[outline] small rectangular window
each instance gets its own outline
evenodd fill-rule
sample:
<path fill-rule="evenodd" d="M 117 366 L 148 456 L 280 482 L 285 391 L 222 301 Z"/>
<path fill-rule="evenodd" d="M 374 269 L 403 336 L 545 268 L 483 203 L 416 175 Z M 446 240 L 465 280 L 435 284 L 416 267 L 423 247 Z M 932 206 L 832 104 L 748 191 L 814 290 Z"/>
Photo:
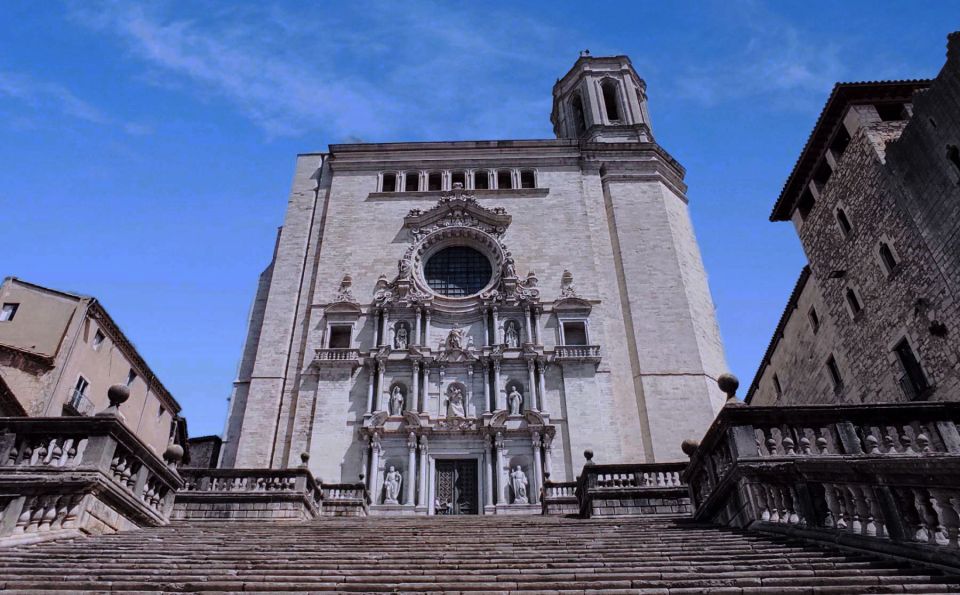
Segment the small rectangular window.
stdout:
<path fill-rule="evenodd" d="M 586 328 L 584 322 L 563 322 L 564 345 L 587 345 L 587 340 Z"/>
<path fill-rule="evenodd" d="M 405 174 L 405 191 L 410 192 L 414 192 L 419 190 L 419 174 L 415 172 L 409 172 Z"/>
<path fill-rule="evenodd" d="M 0 309 L 0 321 L 12 321 L 17 313 L 19 307 L 19 303 L 4 303 Z"/>
<path fill-rule="evenodd" d="M 880 242 L 879 255 L 886 275 L 892 274 L 898 263 L 889 245 L 885 242 Z"/>
<path fill-rule="evenodd" d="M 905 111 L 905 107 L 903 103 L 889 103 L 885 104 L 875 105 L 879 116 L 882 121 L 895 121 L 907 119 Z"/>
<path fill-rule="evenodd" d="M 352 327 L 345 325 L 335 325 L 330 328 L 328 347 L 332 349 L 349 349 L 351 346 Z"/>
<path fill-rule="evenodd" d="M 485 170 L 481 170 L 474 173 L 474 189 L 482 189 L 484 190 L 489 189 L 489 172 Z"/>
<path fill-rule="evenodd" d="M 382 192 L 395 192 L 397 189 L 397 178 L 396 174 L 390 173 L 384 173 L 383 176 Z"/>
<path fill-rule="evenodd" d="M 895 353 L 900 363 L 904 373 L 899 380 L 902 389 L 907 397 L 911 400 L 916 400 L 924 397 L 926 392 L 930 386 L 923 372 L 917 357 L 906 339 L 902 339 L 894 348 Z"/>
<path fill-rule="evenodd" d="M 773 383 L 775 391 L 777 398 L 781 398 L 783 393 L 781 384 L 778 377 L 775 373 L 773 376 Z"/>
<path fill-rule="evenodd" d="M 838 207 L 835 212 L 836 219 L 844 237 L 849 237 L 852 231 L 852 225 L 843 208 Z"/>
<path fill-rule="evenodd" d="M 466 177 L 464 172 L 453 172 L 451 179 L 451 189 L 457 184 L 461 184 L 461 187 L 466 188 Z"/>
<path fill-rule="evenodd" d="M 90 383 L 83 377 L 81 375 L 78 379 L 74 389 L 76 393 L 84 395 Z"/>
<path fill-rule="evenodd" d="M 138 377 L 137 373 L 132 369 L 130 369 L 127 376 L 126 381 L 126 387 L 130 387 Z"/>
<path fill-rule="evenodd" d="M 843 386 L 843 380 L 835 358 L 831 354 L 826 363 L 827 370 L 831 380 L 834 390 L 837 391 L 841 390 Z"/>
<path fill-rule="evenodd" d="M 96 352 L 100 349 L 102 345 L 105 340 L 105 335 L 99 330 L 97 330 L 94 335 L 92 342 L 92 347 Z"/>
<path fill-rule="evenodd" d="M 162 404 L 160 404 L 158 408 L 157 417 L 159 418 L 163 416 L 166 412 L 166 407 Z"/>
<path fill-rule="evenodd" d="M 499 170 L 497 173 L 497 185 L 498 189 L 513 189 L 512 172 L 509 170 Z"/>
<path fill-rule="evenodd" d="M 801 195 L 797 205 L 797 208 L 800 214 L 802 220 L 806 220 L 815 205 L 815 200 L 811 192 L 807 188 Z"/>
<path fill-rule="evenodd" d="M 813 333 L 815 334 L 819 331 L 820 325 L 820 320 L 817 312 L 815 307 L 811 307 L 808 313 L 808 317 L 810 322 Z"/>
<path fill-rule="evenodd" d="M 535 173 L 531 170 L 523 170 L 520 175 L 521 183 L 521 188 L 535 188 L 536 184 Z"/>
<path fill-rule="evenodd" d="M 438 191 L 442 190 L 442 174 L 438 172 L 428 174 L 428 191 Z"/>
<path fill-rule="evenodd" d="M 845 296 L 848 304 L 851 311 L 854 315 L 858 314 L 863 310 L 862 305 L 855 291 L 851 288 L 847 288 Z"/>

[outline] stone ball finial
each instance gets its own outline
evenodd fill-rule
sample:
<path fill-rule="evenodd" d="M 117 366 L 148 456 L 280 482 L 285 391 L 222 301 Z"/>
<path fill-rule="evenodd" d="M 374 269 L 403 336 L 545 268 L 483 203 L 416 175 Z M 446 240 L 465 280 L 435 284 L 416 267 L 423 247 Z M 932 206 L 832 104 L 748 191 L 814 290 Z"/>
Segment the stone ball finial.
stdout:
<path fill-rule="evenodd" d="M 167 447 L 163 455 L 164 460 L 174 467 L 182 461 L 184 456 L 184 450 L 181 445 L 171 442 Z"/>
<path fill-rule="evenodd" d="M 737 399 L 736 392 L 739 387 L 739 381 L 737 377 L 730 373 L 722 373 L 717 380 L 717 384 L 721 391 L 725 393 L 727 397 L 727 400 L 724 406 L 741 406 L 745 404 Z"/>
<path fill-rule="evenodd" d="M 699 447 L 699 442 L 695 440 L 691 439 L 684 439 L 681 444 L 681 449 L 688 457 L 692 457 L 695 453 Z"/>
<path fill-rule="evenodd" d="M 586 449 L 583 453 L 586 460 L 585 464 L 590 465 L 594 464 L 593 461 L 594 453 L 592 449 Z"/>
<path fill-rule="evenodd" d="M 130 391 L 128 387 L 119 383 L 108 388 L 107 395 L 110 404 L 108 408 L 97 414 L 99 416 L 105 416 L 123 418 L 119 410 L 120 405 L 127 401 L 130 396 Z"/>
<path fill-rule="evenodd" d="M 453 182 L 452 189 L 455 190 L 462 190 L 463 188 L 463 183 L 459 182 L 455 182 L 454 184 Z"/>
<path fill-rule="evenodd" d="M 130 390 L 126 385 L 116 384 L 110 387 L 107 392 L 108 399 L 111 407 L 118 407 L 129 399 L 130 395 Z"/>
<path fill-rule="evenodd" d="M 300 455 L 301 462 L 301 466 L 303 467 L 307 467 L 310 456 L 308 452 L 302 452 Z"/>

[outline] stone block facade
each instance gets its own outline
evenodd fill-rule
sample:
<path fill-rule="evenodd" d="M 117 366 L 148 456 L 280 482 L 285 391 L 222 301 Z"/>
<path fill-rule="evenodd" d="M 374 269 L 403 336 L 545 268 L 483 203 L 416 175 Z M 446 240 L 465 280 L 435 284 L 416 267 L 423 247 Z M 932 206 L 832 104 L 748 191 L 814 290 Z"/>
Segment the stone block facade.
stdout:
<path fill-rule="evenodd" d="M 950 143 L 960 135 L 957 107 L 960 96 L 960 63 L 956 57 L 957 35 L 952 35 L 947 62 L 935 81 L 839 84 L 835 89 L 770 218 L 793 221 L 809 262 L 787 307 L 746 399 L 753 404 L 848 403 L 923 400 L 956 400 L 960 383 L 960 324 L 957 243 L 960 222 L 960 157 L 953 163 Z"/>

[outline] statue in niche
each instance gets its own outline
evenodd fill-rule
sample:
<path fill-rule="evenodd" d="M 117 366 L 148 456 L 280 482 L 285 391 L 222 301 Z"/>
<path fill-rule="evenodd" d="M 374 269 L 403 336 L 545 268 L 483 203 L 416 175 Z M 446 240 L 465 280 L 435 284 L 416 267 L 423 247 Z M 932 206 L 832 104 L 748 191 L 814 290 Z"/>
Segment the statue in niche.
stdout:
<path fill-rule="evenodd" d="M 513 504 L 529 504 L 529 499 L 527 494 L 528 482 L 527 477 L 520 466 L 518 464 L 515 469 L 509 473 L 510 483 L 514 496 Z"/>
<path fill-rule="evenodd" d="M 464 330 L 460 328 L 458 322 L 449 333 L 447 339 L 446 344 L 447 350 L 463 350 L 466 344 L 466 335 Z"/>
<path fill-rule="evenodd" d="M 464 396 L 462 391 L 459 386 L 454 385 L 449 389 L 448 400 L 448 418 L 458 417 L 465 418 Z"/>
<path fill-rule="evenodd" d="M 517 389 L 515 385 L 513 385 L 509 394 L 508 395 L 508 400 L 510 415 L 519 415 L 523 399 L 522 394 Z"/>
<path fill-rule="evenodd" d="M 384 504 L 399 504 L 398 499 L 402 483 L 402 476 L 399 471 L 396 470 L 394 466 L 390 466 L 389 469 L 384 478 L 384 487 L 385 493 L 384 500 Z"/>
<path fill-rule="evenodd" d="M 390 396 L 389 403 L 390 415 L 395 416 L 402 415 L 403 410 L 404 398 L 403 394 L 399 386 L 395 386 Z"/>
<path fill-rule="evenodd" d="M 517 277 L 514 258 L 508 255 L 505 259 L 503 267 L 503 278 L 515 278 Z"/>
<path fill-rule="evenodd" d="M 508 320 L 505 328 L 504 339 L 508 348 L 519 348 L 520 344 L 520 339 L 518 326 L 516 322 L 512 320 Z"/>
<path fill-rule="evenodd" d="M 394 349 L 406 349 L 409 341 L 409 334 L 406 323 L 401 322 L 397 325 L 394 340 Z"/>

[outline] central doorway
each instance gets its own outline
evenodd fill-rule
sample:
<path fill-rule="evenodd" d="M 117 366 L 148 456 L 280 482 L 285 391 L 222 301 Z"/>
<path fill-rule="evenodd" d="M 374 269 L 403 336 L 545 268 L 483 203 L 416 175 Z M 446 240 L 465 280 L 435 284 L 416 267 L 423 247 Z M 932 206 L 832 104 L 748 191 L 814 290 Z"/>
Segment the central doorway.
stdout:
<path fill-rule="evenodd" d="M 479 514 L 478 492 L 477 485 L 477 460 L 436 460 L 435 515 L 474 515 Z"/>

